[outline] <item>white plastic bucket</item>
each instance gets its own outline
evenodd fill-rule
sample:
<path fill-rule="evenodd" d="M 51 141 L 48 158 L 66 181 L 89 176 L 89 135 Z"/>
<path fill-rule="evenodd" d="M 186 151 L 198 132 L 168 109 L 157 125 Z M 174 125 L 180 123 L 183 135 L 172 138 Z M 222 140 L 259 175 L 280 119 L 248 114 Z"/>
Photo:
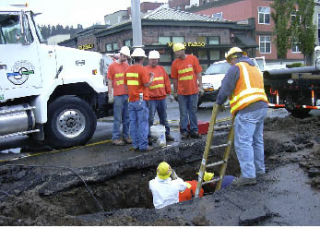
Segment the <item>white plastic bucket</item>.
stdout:
<path fill-rule="evenodd" d="M 165 126 L 161 125 L 154 125 L 150 127 L 151 138 L 152 137 L 153 137 L 157 139 L 157 143 L 158 145 L 164 147 L 162 146 L 166 146 L 166 141 L 165 130 Z"/>

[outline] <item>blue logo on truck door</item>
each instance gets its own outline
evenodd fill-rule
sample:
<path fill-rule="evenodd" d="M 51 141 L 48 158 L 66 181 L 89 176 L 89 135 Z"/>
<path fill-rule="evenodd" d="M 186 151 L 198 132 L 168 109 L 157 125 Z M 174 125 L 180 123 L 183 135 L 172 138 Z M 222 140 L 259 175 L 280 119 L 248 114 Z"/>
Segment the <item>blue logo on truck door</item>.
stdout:
<path fill-rule="evenodd" d="M 25 83 L 29 78 L 29 75 L 34 74 L 34 67 L 30 62 L 26 61 L 19 61 L 15 63 L 12 69 L 12 72 L 8 73 L 7 74 L 7 79 L 11 82 L 16 85 L 21 85 Z"/>

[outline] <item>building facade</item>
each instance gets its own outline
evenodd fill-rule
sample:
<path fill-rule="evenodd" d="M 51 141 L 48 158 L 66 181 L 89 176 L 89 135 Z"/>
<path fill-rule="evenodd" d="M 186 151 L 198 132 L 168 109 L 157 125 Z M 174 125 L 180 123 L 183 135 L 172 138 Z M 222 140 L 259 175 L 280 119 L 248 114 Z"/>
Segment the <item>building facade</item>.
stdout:
<path fill-rule="evenodd" d="M 174 42 L 183 42 L 186 46 L 187 53 L 197 55 L 201 64 L 205 70 L 212 62 L 224 59 L 224 55 L 227 50 L 233 46 L 237 45 L 249 52 L 251 56 L 254 56 L 255 50 L 258 46 L 253 39 L 255 28 L 253 19 L 245 23 L 240 23 L 228 21 L 217 21 L 213 18 L 176 10 L 163 6 L 145 15 L 141 18 L 143 46 L 147 53 L 152 50 L 158 50 L 161 55 L 160 62 L 170 73 L 170 67 L 174 57 L 172 46 Z M 76 43 L 78 48 L 84 45 L 93 44 L 94 48 L 88 50 L 110 54 L 118 52 L 122 46 L 127 46 L 132 47 L 132 24 L 129 20 L 93 33 L 92 29 L 85 34 L 78 36 Z"/>

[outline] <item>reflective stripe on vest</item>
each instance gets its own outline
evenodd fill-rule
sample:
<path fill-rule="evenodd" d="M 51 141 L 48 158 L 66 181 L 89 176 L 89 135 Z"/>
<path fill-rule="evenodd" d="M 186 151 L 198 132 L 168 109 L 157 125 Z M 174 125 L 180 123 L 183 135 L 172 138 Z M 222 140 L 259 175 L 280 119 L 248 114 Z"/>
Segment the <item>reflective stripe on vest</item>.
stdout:
<path fill-rule="evenodd" d="M 164 77 L 162 76 L 160 77 L 153 78 L 155 79 L 152 81 L 163 81 L 164 79 Z"/>
<path fill-rule="evenodd" d="M 130 86 L 139 86 L 139 81 L 137 80 L 127 80 L 127 85 Z"/>
<path fill-rule="evenodd" d="M 187 80 L 192 80 L 193 79 L 193 75 L 187 75 L 189 76 L 180 77 L 179 79 L 180 81 Z"/>
<path fill-rule="evenodd" d="M 132 78 L 131 79 L 127 79 L 127 85 L 130 86 L 138 86 L 140 85 L 138 80 L 139 76 L 139 74 L 137 73 L 126 73 L 126 77 L 128 78 Z"/>
<path fill-rule="evenodd" d="M 163 88 L 166 86 L 163 84 L 158 84 L 156 85 L 151 86 L 148 88 L 152 89 Z"/>
<path fill-rule="evenodd" d="M 120 81 L 116 81 L 117 86 L 124 84 L 124 80 L 118 80 Z"/>
<path fill-rule="evenodd" d="M 115 78 L 120 78 L 124 76 L 124 73 L 117 73 L 116 75 L 115 73 Z"/>
<path fill-rule="evenodd" d="M 193 70 L 193 68 L 191 67 L 183 69 L 182 69 L 178 71 L 178 74 L 184 74 L 182 73 L 192 72 Z"/>
<path fill-rule="evenodd" d="M 250 82 L 250 79 L 248 69 L 245 63 L 243 62 L 239 62 L 241 63 L 236 64 L 240 69 L 240 76 L 235 89 L 233 94 L 230 99 L 231 113 L 232 114 L 236 113 L 235 112 L 244 108 L 252 103 L 259 101 L 263 101 L 268 102 L 264 89 L 259 86 L 259 82 L 258 86 L 252 87 L 251 84 L 256 85 L 254 82 Z M 260 78 L 258 80 L 254 79 L 258 81 L 262 81 L 262 87 L 263 87 L 263 78 L 262 78 L 260 73 L 259 72 L 259 76 Z M 253 76 L 256 72 L 252 72 Z M 238 93 L 239 94 L 235 95 L 234 94 L 238 92 Z M 241 82 L 239 82 L 240 79 Z"/>

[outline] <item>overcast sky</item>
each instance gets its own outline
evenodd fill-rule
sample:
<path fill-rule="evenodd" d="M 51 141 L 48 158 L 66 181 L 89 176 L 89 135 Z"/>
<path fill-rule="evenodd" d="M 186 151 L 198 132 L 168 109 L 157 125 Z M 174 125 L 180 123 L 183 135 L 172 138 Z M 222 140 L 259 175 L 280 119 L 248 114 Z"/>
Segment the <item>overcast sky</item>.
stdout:
<path fill-rule="evenodd" d="M 119 10 L 124 10 L 131 5 L 131 0 L 61 0 L 0 0 L 0 6 L 28 2 L 30 8 L 37 12 L 41 12 L 41 15 L 37 16 L 36 20 L 38 24 L 43 25 L 43 24 L 48 25 L 49 24 L 54 25 L 58 24 L 65 25 L 73 25 L 82 24 L 84 28 L 90 26 L 95 23 L 104 24 L 104 15 L 112 13 Z M 140 0 L 140 2 L 156 2 L 167 3 L 167 0 Z"/>

